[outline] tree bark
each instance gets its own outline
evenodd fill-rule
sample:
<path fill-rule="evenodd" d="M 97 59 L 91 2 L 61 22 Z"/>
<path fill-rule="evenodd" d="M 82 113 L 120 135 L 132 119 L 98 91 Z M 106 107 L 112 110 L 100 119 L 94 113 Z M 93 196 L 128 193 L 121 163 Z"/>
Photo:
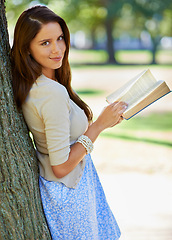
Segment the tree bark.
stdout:
<path fill-rule="evenodd" d="M 11 82 L 11 76 L 10 53 L 9 40 L 7 28 L 7 23 L 5 13 L 4 0 L 0 0 L 0 239 L 7 240 L 44 240 L 52 239 L 51 238 L 43 212 L 40 196 L 38 182 L 38 169 L 37 160 L 31 139 L 29 137 L 28 131 L 23 118 L 22 114 L 18 112 L 14 103 Z"/>

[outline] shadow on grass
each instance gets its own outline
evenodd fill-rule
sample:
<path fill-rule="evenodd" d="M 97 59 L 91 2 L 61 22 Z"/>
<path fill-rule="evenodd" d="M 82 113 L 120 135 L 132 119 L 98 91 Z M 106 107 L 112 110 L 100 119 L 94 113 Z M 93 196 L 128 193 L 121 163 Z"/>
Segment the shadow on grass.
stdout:
<path fill-rule="evenodd" d="M 172 145 L 172 142 L 160 140 L 154 139 L 142 138 L 138 138 L 134 136 L 122 135 L 123 134 L 107 133 L 102 133 L 101 136 L 104 137 L 112 138 L 116 138 L 129 141 L 145 142 L 147 143 L 161 145 L 162 147 L 162 145 L 166 147 L 170 147 L 171 149 Z"/>

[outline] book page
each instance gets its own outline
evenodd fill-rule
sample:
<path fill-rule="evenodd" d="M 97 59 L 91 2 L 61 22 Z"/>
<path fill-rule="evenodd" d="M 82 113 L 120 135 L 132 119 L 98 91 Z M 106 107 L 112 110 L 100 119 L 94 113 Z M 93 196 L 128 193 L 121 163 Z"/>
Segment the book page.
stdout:
<path fill-rule="evenodd" d="M 155 88 L 144 97 L 134 104 L 133 104 L 131 108 L 126 110 L 124 114 L 124 118 L 127 119 L 131 118 L 133 116 L 138 113 L 142 110 L 147 107 L 151 104 L 172 91 L 170 89 L 165 82 L 166 81 L 162 81 L 162 80 L 157 83 Z"/>
<path fill-rule="evenodd" d="M 151 73 L 150 70 L 147 70 L 128 90 L 128 91 L 118 100 L 126 102 L 128 104 L 128 108 L 135 102 L 136 102 L 144 96 L 149 92 L 156 86 L 157 82 L 157 81 Z"/>
<path fill-rule="evenodd" d="M 126 103 L 128 100 L 128 109 L 127 107 L 126 112 L 130 110 L 130 109 L 136 105 L 150 94 L 150 93 L 164 82 L 163 80 L 158 80 L 160 81 L 156 81 L 151 87 L 142 89 L 142 91 L 140 91 L 140 94 L 137 94 L 134 89 L 127 94 L 122 97 L 121 100 L 121 101 L 125 101 Z"/>
<path fill-rule="evenodd" d="M 128 98 L 127 99 L 130 99 L 132 94 L 132 100 L 131 98 L 132 103 L 134 101 L 133 97 L 136 96 L 136 98 L 140 96 L 138 95 L 141 94 L 142 96 L 142 92 L 145 92 L 150 87 L 157 81 L 152 74 L 149 69 L 147 69 L 139 74 L 135 77 L 133 78 L 122 87 L 110 95 L 106 98 L 108 102 L 120 101 L 124 96 L 128 94 Z M 130 104 L 129 102 L 126 103 Z M 128 101 L 130 100 L 126 100 Z"/>
<path fill-rule="evenodd" d="M 139 77 L 145 73 L 145 70 L 133 78 L 125 84 L 120 88 L 111 94 L 106 98 L 108 102 L 113 102 L 115 101 L 125 94 L 133 84 L 137 81 Z"/>

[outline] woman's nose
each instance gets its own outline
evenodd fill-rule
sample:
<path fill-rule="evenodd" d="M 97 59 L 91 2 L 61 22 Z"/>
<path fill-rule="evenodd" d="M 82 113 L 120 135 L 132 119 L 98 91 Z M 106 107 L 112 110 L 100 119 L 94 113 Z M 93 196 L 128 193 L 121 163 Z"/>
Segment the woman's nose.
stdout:
<path fill-rule="evenodd" d="M 60 49 L 57 42 L 56 42 L 52 44 L 52 53 L 57 53 L 61 50 Z"/>

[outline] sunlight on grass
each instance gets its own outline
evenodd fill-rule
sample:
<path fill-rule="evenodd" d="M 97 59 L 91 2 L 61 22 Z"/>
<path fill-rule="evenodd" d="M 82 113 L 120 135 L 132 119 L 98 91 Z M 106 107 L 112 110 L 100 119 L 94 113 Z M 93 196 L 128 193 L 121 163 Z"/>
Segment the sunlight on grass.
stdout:
<path fill-rule="evenodd" d="M 172 64 L 172 51 L 168 50 L 161 50 L 157 51 L 156 57 L 157 63 L 159 63 L 160 64 L 165 62 L 167 64 L 168 63 Z"/>
<path fill-rule="evenodd" d="M 170 113 L 154 113 L 147 116 L 141 117 L 135 117 L 129 120 L 125 120 L 114 128 L 106 130 L 105 132 L 101 134 L 102 137 L 115 138 L 117 138 L 128 141 L 146 142 L 147 143 L 161 145 L 167 147 L 172 147 L 172 137 L 168 139 L 163 138 L 164 133 L 167 133 L 166 136 L 167 136 L 168 132 L 172 132 L 172 112 L 168 112 Z"/>
<path fill-rule="evenodd" d="M 117 126 L 119 129 L 122 128 L 126 130 L 128 129 L 131 130 L 136 130 L 141 129 L 139 130 L 161 131 L 172 131 L 172 112 L 168 112 L 170 113 L 153 113 L 147 116 L 141 117 L 140 116 L 134 117 L 127 121 L 122 122 L 122 126 Z"/>
<path fill-rule="evenodd" d="M 129 50 L 125 51 L 127 50 L 123 51 L 125 50 L 121 50 L 116 52 L 116 60 L 120 63 L 127 63 L 129 64 L 134 63 L 147 64 L 151 63 L 152 59 L 152 55 L 150 51 L 146 50 L 141 50 L 131 51 Z"/>
<path fill-rule="evenodd" d="M 69 59 L 71 64 L 104 64 L 107 62 L 108 56 L 107 52 L 104 50 L 83 50 L 71 49 L 70 52 Z M 150 64 L 152 60 L 152 55 L 151 51 L 147 50 L 117 50 L 115 54 L 116 59 L 119 63 L 130 64 Z M 171 64 L 172 62 L 172 51 L 168 50 L 158 50 L 156 54 L 156 57 L 157 63 L 164 64 Z"/>
<path fill-rule="evenodd" d="M 137 115 L 129 120 L 125 120 L 120 124 L 112 128 L 105 130 L 101 135 L 101 137 L 105 137 L 110 139 L 119 139 L 130 142 L 130 141 L 141 142 L 149 144 L 155 144 L 164 147 L 172 148 L 172 109 L 167 112 L 155 112 L 148 115 Z M 107 76 L 108 72 L 110 74 L 114 71 L 116 75 L 122 74 L 125 74 L 134 70 L 139 67 L 133 65 L 102 65 L 102 66 L 91 64 L 93 65 L 76 65 L 72 66 L 76 72 L 81 74 L 86 74 L 85 81 L 87 76 L 88 77 L 95 73 L 99 76 L 103 78 L 103 76 Z M 83 89 L 82 87 L 76 90 L 79 95 L 85 102 L 94 100 L 96 105 L 96 99 L 104 98 L 105 94 L 104 90 L 100 89 L 100 81 L 97 82 L 97 87 L 95 84 L 92 89 L 92 83 L 90 86 L 88 80 L 88 89 L 84 83 Z M 156 70 L 157 72 L 161 71 L 169 77 L 171 74 L 171 65 L 156 65 L 151 65 L 151 69 Z M 145 64 L 143 68 L 146 68 Z M 102 82 L 101 84 L 107 84 Z M 141 65 L 139 66 L 141 69 Z"/>
<path fill-rule="evenodd" d="M 104 137 L 113 138 L 118 138 L 124 140 L 131 141 L 144 142 L 152 144 L 162 145 L 166 147 L 170 147 L 171 148 L 172 146 L 172 142 L 170 141 L 169 141 L 158 139 L 151 138 L 139 137 L 134 136 L 125 134 L 126 135 L 122 134 L 118 134 L 105 132 L 100 134 L 102 135 L 100 136 Z"/>
<path fill-rule="evenodd" d="M 128 120 L 124 120 L 121 124 L 115 126 L 115 128 L 106 129 L 102 134 L 101 132 L 101 137 L 112 138 L 116 138 L 128 141 L 134 141 L 145 142 L 151 144 L 155 144 L 167 147 L 172 147 L 172 137 L 168 138 L 170 139 L 164 139 L 166 138 L 161 136 L 165 133 L 167 134 L 164 136 L 167 136 L 168 132 L 172 132 L 172 112 L 168 112 L 164 113 L 153 113 L 143 117 L 144 116 L 136 116 Z M 103 94 L 101 93 L 103 92 L 90 89 L 83 89 L 77 91 L 81 98 L 83 94 L 89 97 L 95 96 L 98 94 Z"/>
<path fill-rule="evenodd" d="M 78 64 L 95 63 L 105 63 L 107 61 L 108 57 L 106 51 L 102 50 L 80 50 L 72 49 L 70 50 L 69 59 L 71 64 Z"/>

